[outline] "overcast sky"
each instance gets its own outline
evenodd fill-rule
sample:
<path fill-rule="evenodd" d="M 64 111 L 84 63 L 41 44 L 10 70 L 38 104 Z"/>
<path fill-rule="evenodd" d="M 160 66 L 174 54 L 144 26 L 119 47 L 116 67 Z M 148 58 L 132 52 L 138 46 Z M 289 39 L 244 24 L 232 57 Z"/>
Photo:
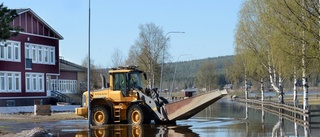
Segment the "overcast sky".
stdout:
<path fill-rule="evenodd" d="M 138 25 L 152 22 L 158 26 L 162 27 L 165 33 L 172 31 L 184 31 L 184 34 L 169 34 L 171 39 L 169 52 L 172 56 L 171 61 L 176 61 L 180 55 L 187 54 L 191 54 L 188 56 L 181 56 L 178 61 L 183 61 L 230 55 L 234 55 L 234 33 L 238 18 L 238 14 L 243 0 L 195 0 L 191 1 L 181 0 L 164 0 L 160 1 L 144 0 L 126 0 L 91 0 L 91 58 L 98 64 L 104 67 L 111 67 L 111 56 L 115 48 L 119 48 L 125 57 L 127 57 L 130 46 L 133 45 L 139 34 Z M 53 28 L 65 38 L 60 41 L 60 56 L 67 60 L 80 64 L 87 54 L 88 50 L 88 0 L 2 0 L 3 4 L 10 8 L 30 8 Z"/>

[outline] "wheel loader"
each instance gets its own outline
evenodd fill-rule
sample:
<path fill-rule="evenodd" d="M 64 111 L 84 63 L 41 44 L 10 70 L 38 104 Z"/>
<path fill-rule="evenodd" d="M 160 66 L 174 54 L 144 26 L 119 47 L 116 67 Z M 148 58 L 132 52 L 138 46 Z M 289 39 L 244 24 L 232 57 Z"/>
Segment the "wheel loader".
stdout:
<path fill-rule="evenodd" d="M 131 66 L 127 67 L 121 67 L 109 70 L 110 78 L 106 87 L 104 77 L 103 79 L 102 89 L 90 92 L 90 101 L 88 101 L 88 92 L 84 92 L 82 96 L 82 107 L 76 108 L 75 113 L 88 119 L 88 105 L 90 105 L 90 121 L 92 125 L 103 125 L 115 123 L 127 123 L 136 125 L 143 124 L 150 124 L 152 119 L 157 124 L 175 124 L 176 120 L 188 119 L 204 109 L 224 96 L 227 95 L 227 91 L 210 91 L 206 93 L 178 101 L 169 103 L 166 99 L 162 97 L 157 93 L 157 89 L 142 88 L 142 78 L 147 79 L 146 74 L 135 66 Z"/>
<path fill-rule="evenodd" d="M 102 78 L 102 89 L 90 92 L 90 101 L 88 101 L 88 92 L 84 92 L 82 96 L 82 107 L 75 109 L 75 113 L 80 116 L 88 118 L 88 105 L 90 105 L 90 109 L 91 125 L 102 125 L 114 123 L 144 124 L 149 124 L 153 120 L 158 123 L 162 122 L 173 123 L 176 121 L 172 120 L 170 122 L 166 116 L 166 113 L 163 106 L 169 102 L 164 98 L 159 96 L 156 89 L 142 89 L 142 77 L 146 78 L 146 74 L 135 66 L 130 66 L 128 67 L 122 67 L 116 68 L 109 70 L 110 77 L 109 80 L 110 80 L 106 87 L 104 78 Z"/>

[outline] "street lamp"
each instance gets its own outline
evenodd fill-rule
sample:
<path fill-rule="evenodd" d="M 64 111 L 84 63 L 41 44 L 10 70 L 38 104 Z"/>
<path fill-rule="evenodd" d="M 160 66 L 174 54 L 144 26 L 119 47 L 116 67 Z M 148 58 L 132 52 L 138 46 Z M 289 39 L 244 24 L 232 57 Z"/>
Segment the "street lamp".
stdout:
<path fill-rule="evenodd" d="M 180 54 L 176 62 L 175 69 L 173 76 L 172 84 L 171 88 L 170 97 L 171 102 L 172 100 L 172 94 L 174 86 L 175 76 L 178 62 L 180 57 L 183 56 L 188 56 L 192 54 L 182 54 L 181 56 Z"/>
<path fill-rule="evenodd" d="M 184 33 L 186 32 L 174 31 L 169 31 L 171 32 L 167 32 L 165 36 L 165 41 L 163 47 L 163 55 L 161 68 L 160 83 L 160 91 L 162 94 L 162 87 L 163 75 L 164 61 L 165 46 L 165 45 L 167 41 L 167 35 L 173 33 Z"/>
<path fill-rule="evenodd" d="M 87 103 L 88 109 L 88 127 L 89 131 L 91 127 L 90 125 L 91 121 L 91 111 L 90 113 L 91 109 L 90 100 L 91 100 L 90 97 L 90 65 L 91 67 L 90 60 L 90 38 L 91 38 L 90 34 L 91 32 L 90 27 L 91 23 L 90 25 L 91 21 L 91 1 L 89 0 L 89 9 L 88 13 L 89 11 L 88 26 L 88 64 L 87 68 L 88 67 L 87 81 L 88 95 L 87 93 L 88 99 L 88 105 Z"/>

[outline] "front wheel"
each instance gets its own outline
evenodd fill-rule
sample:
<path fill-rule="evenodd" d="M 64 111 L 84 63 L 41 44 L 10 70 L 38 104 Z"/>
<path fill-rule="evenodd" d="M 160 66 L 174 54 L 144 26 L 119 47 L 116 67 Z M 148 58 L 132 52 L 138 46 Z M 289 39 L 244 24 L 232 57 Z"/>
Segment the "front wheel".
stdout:
<path fill-rule="evenodd" d="M 94 125 L 100 126 L 103 125 L 111 123 L 111 118 L 110 111 L 108 111 L 108 110 L 105 106 L 97 105 L 99 106 L 95 106 L 92 110 L 91 117 L 91 124 Z"/>
<path fill-rule="evenodd" d="M 143 113 L 143 108 L 139 105 L 134 105 L 130 107 L 128 111 L 128 123 L 131 124 L 137 125 L 146 123 L 148 120 L 147 121 L 146 116 L 144 112 Z"/>

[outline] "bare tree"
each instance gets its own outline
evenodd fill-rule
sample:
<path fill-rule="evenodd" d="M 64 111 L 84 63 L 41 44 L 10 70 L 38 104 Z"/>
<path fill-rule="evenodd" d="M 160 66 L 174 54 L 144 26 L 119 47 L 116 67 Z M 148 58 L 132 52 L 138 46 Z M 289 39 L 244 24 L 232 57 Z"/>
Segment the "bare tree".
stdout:
<path fill-rule="evenodd" d="M 140 25 L 139 27 L 140 31 L 139 36 L 134 45 L 131 46 L 127 61 L 125 62 L 128 64 L 137 63 L 140 68 L 146 72 L 147 72 L 148 78 L 148 84 L 149 88 L 155 87 L 155 83 L 159 82 L 160 69 L 159 65 L 161 61 L 160 56 L 162 52 L 164 49 L 168 49 L 166 39 L 164 35 L 163 36 L 163 31 L 161 27 L 157 26 L 153 23 L 146 23 L 148 24 Z"/>
<path fill-rule="evenodd" d="M 122 52 L 119 48 L 115 48 L 113 53 L 111 57 L 112 65 L 112 67 L 118 68 L 117 67 L 125 65 L 124 64 L 124 58 Z"/>
<path fill-rule="evenodd" d="M 215 73 L 215 67 L 213 62 L 212 61 L 208 61 L 204 63 L 200 67 L 197 74 L 197 80 L 196 78 L 197 87 L 205 87 L 207 91 L 210 91 L 216 88 L 218 88 L 217 81 L 217 75 Z"/>
<path fill-rule="evenodd" d="M 91 71 L 90 74 L 90 89 L 93 90 L 101 88 L 102 84 L 101 86 L 101 80 L 99 68 L 94 64 L 94 60 L 92 59 L 90 59 L 90 68 L 91 66 L 90 71 Z M 82 65 L 84 67 L 88 67 L 88 56 L 86 56 L 84 60 L 83 58 Z M 87 81 L 87 70 L 86 71 L 85 75 L 86 77 L 84 77 L 85 81 Z"/>

